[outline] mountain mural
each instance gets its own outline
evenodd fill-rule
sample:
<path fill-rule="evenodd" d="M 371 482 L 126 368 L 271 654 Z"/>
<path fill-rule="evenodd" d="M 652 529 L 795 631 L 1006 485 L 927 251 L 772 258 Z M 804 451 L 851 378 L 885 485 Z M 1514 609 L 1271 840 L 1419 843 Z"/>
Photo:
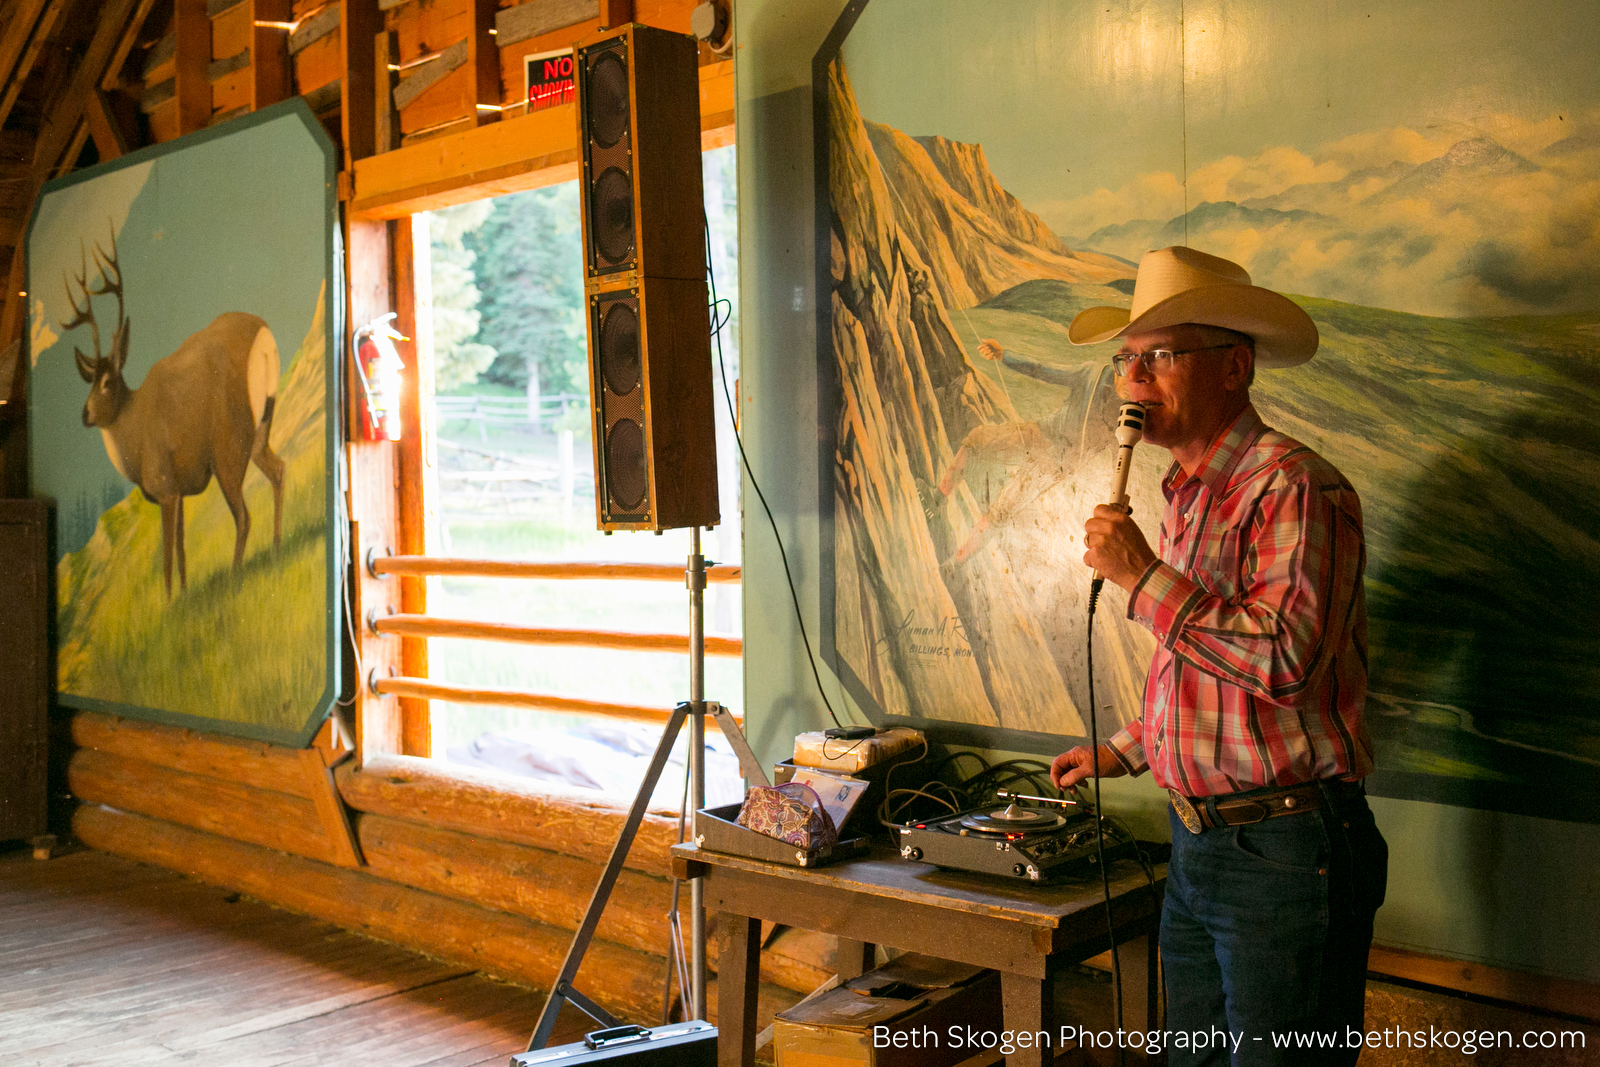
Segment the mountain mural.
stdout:
<path fill-rule="evenodd" d="M 1359 489 L 1365 512 L 1370 649 L 1369 726 L 1379 746 L 1375 793 L 1600 822 L 1600 801 L 1585 786 L 1600 765 L 1600 664 L 1592 654 L 1600 615 L 1600 433 L 1570 413 L 1600 408 L 1600 288 L 1582 254 L 1594 225 L 1581 209 L 1600 202 L 1600 139 L 1584 132 L 1520 153 L 1482 135 L 1459 140 L 1418 161 L 1420 137 L 1371 137 L 1370 143 L 1412 145 L 1412 158 L 1300 169 L 1317 179 L 1202 203 L 1180 217 L 1115 220 L 1078 241 L 1056 235 L 989 170 L 982 146 L 905 132 L 863 118 L 840 62 L 829 70 L 830 332 L 823 353 L 834 389 L 821 408 L 835 419 L 827 584 L 833 662 L 859 702 L 878 714 L 1012 729 L 989 743 L 1054 753 L 1087 730 L 1086 601 L 1080 530 L 1110 475 L 1116 394 L 1103 349 L 1071 346 L 1066 326 L 1085 306 L 1128 303 L 1135 259 L 1147 249 L 1185 242 L 1242 261 L 1258 282 L 1286 291 L 1318 324 L 1322 348 L 1306 367 L 1259 375 L 1251 394 L 1266 421 L 1326 455 Z M 1123 617 L 1125 596 L 1108 587 L 1094 628 L 1097 722 L 1103 733 L 1138 715 L 1153 638 Z M 1138 449 L 1130 487 L 1136 519 L 1154 541 L 1166 452 Z"/>
<path fill-rule="evenodd" d="M 1084 248 L 1135 261 L 1147 250 L 1184 242 L 1249 265 L 1255 282 L 1281 291 L 1307 293 L 1364 305 L 1438 316 L 1544 314 L 1588 310 L 1600 288 L 1600 235 L 1584 220 L 1600 206 L 1600 138 L 1581 134 L 1556 141 L 1528 158 L 1483 135 L 1459 140 L 1437 156 L 1417 164 L 1398 159 L 1353 170 L 1334 181 L 1295 184 L 1267 195 L 1205 202 L 1176 217 L 1131 219 L 1102 226 L 1077 242 Z"/>
<path fill-rule="evenodd" d="M 1110 425 L 1116 402 L 1096 363 L 1071 371 L 1080 393 L 1068 419 L 1063 405 L 1050 406 L 1044 427 L 1016 411 L 1011 391 L 1031 397 L 1032 378 L 979 368 L 969 354 L 976 305 L 1022 285 L 1052 282 L 1101 300 L 1122 299 L 1133 270 L 1112 256 L 1072 253 L 996 181 L 979 147 L 936 138 L 917 139 L 861 119 L 845 73 L 835 64 L 830 101 L 832 345 L 838 384 L 834 516 L 834 648 L 870 701 L 885 713 L 1067 735 L 1084 734 L 1081 648 L 1060 616 L 1083 610 L 1082 593 L 1062 590 L 1063 578 L 1082 579 L 1081 547 L 1065 518 L 1080 515 L 1091 491 L 1074 471 L 1109 464 Z M 1136 712 L 1140 633 L 1114 637 L 1120 678 L 1117 722 Z M 1017 527 L 1051 530 L 1058 551 L 1019 563 L 1005 543 Z M 1092 450 L 1082 448 L 1083 412 L 1092 394 L 1099 409 Z"/>

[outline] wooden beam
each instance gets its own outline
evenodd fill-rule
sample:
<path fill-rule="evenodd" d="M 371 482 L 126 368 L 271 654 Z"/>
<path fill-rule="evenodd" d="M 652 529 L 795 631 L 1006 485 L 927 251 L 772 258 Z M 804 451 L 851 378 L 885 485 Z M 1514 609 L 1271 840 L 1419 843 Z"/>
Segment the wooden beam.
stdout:
<path fill-rule="evenodd" d="M 312 803 L 329 847 L 328 859 L 340 867 L 358 868 L 366 864 L 351 821 L 349 812 L 338 792 L 331 768 L 325 762 L 323 753 L 314 747 L 299 751 L 299 759 L 310 790 Z"/>
<path fill-rule="evenodd" d="M 261 742 L 200 733 L 166 725 L 117 718 L 93 712 L 77 711 L 70 717 L 70 738 L 79 748 L 151 763 L 184 773 L 235 782 L 252 788 L 310 798 L 296 750 Z"/>
<path fill-rule="evenodd" d="M 521 116 L 507 117 L 489 126 L 462 130 L 356 162 L 354 169 L 353 217 L 375 219 L 399 218 L 412 213 L 576 179 L 578 152 L 573 105 L 565 105 Z M 734 104 L 733 63 L 726 61 L 700 67 L 702 130 L 708 120 L 732 127 Z"/>
<path fill-rule="evenodd" d="M 684 582 L 685 567 L 675 564 L 563 561 L 556 562 L 477 559 L 413 555 L 409 556 L 377 557 L 371 562 L 378 574 L 418 576 L 431 575 L 472 577 L 571 580 L 632 580 Z M 713 565 L 706 568 L 707 582 L 740 584 L 742 571 L 739 565 Z"/>
<path fill-rule="evenodd" d="M 473 104 L 476 110 L 475 125 L 485 125 L 500 120 L 501 91 L 499 53 L 494 32 L 497 0 L 471 0 L 471 31 L 467 37 L 468 53 L 467 65 L 472 69 L 474 78 Z"/>
<path fill-rule="evenodd" d="M 1392 977 L 1594 1021 L 1600 1021 L 1600 985 L 1497 968 L 1472 961 L 1427 955 L 1403 949 L 1374 944 L 1369 953 L 1368 971 L 1376 975 Z"/>
<path fill-rule="evenodd" d="M 115 159 L 128 152 L 128 144 L 120 123 L 114 114 L 104 91 L 95 86 L 89 93 L 86 99 L 85 116 L 101 162 Z"/>
<path fill-rule="evenodd" d="M 6 23 L 4 36 L 0 38 L 0 87 L 8 87 L 24 55 L 35 36 L 34 29 L 49 0 L 17 0 L 10 21 Z"/>
<path fill-rule="evenodd" d="M 142 28 L 156 0 L 140 0 L 135 9 L 107 62 L 100 77 L 99 87 L 108 92 L 118 89 L 121 83 L 122 69 L 137 40 Z"/>
<path fill-rule="evenodd" d="M 291 75 L 286 45 L 286 35 L 280 28 L 259 25 L 263 22 L 282 22 L 291 20 L 292 12 L 291 0 L 250 0 L 250 8 L 253 64 L 250 79 L 250 107 L 253 112 L 275 104 L 290 97 Z"/>
<path fill-rule="evenodd" d="M 436 638 L 463 638 L 549 646 L 597 648 L 625 651 L 688 654 L 690 640 L 688 634 L 651 633 L 538 627 L 397 613 L 373 618 L 371 626 L 377 633 Z M 705 654 L 730 657 L 742 655 L 742 638 L 706 635 Z"/>
<path fill-rule="evenodd" d="M 388 224 L 381 222 L 346 220 L 347 319 L 346 336 L 340 339 L 339 357 L 345 370 L 347 395 L 351 401 L 346 422 L 357 439 L 360 433 L 362 387 L 348 349 L 350 336 L 356 328 L 392 310 L 392 251 Z M 381 553 L 396 544 L 398 538 L 397 457 L 394 443 L 352 439 L 346 446 L 350 472 L 349 513 L 353 521 L 352 548 L 358 561 L 371 545 Z M 358 757 L 402 752 L 402 714 L 396 700 L 375 695 L 362 677 L 357 684 L 356 725 Z M 362 630 L 355 636 L 359 644 L 359 661 L 369 674 L 375 671 L 380 676 L 398 673 L 401 665 L 401 641 Z M 399 608 L 398 590 L 360 567 L 353 567 L 356 618 L 361 618 L 370 608 L 382 612 Z M 370 110 L 366 129 L 370 144 Z"/>
<path fill-rule="evenodd" d="M 418 322 L 419 293 L 430 301 L 431 279 L 418 279 L 417 240 L 428 241 L 425 224 L 419 229 L 410 218 L 390 222 L 393 253 L 393 294 L 396 330 L 408 339 L 396 342 L 402 358 L 401 415 L 403 434 L 398 446 L 398 521 L 396 549 L 405 553 L 427 553 L 428 510 L 432 494 L 428 487 L 437 485 L 435 449 L 432 440 L 433 369 L 430 321 Z M 425 757 L 432 753 L 431 707 L 428 698 L 412 694 L 401 697 L 401 754 Z M 425 639 L 401 638 L 401 674 L 425 679 L 429 673 L 429 648 Z M 402 576 L 399 580 L 399 608 L 404 613 L 426 613 L 427 583 L 423 576 Z M 390 54 L 386 40 L 391 34 L 378 35 L 380 58 Z M 389 100 L 381 92 L 377 105 L 381 114 Z M 384 69 L 382 84 L 388 84 L 388 72 Z M 421 262 L 424 267 L 430 262 L 425 255 Z"/>
<path fill-rule="evenodd" d="M 79 131 L 88 95 L 104 74 L 106 62 L 121 39 L 138 0 L 109 0 L 101 9 L 97 29 L 70 82 L 42 126 L 38 137 L 24 201 L 30 213 L 40 188 L 54 172 L 57 164 Z M 19 337 L 24 319 L 25 299 L 19 296 L 25 276 L 23 249 L 18 248 L 13 257 L 11 281 L 2 295 L 5 304 L 0 309 L 0 349 Z"/>
<path fill-rule="evenodd" d="M 498 687 L 453 685 L 416 677 L 397 676 L 378 680 L 377 687 L 382 694 L 461 703 L 519 707 L 568 714 L 580 714 L 660 725 L 665 724 L 672 712 L 670 708 L 626 705 Z M 706 727 L 712 730 L 721 730 L 715 720 L 707 720 Z"/>
<path fill-rule="evenodd" d="M 596 0 L 537 0 L 498 10 L 496 17 L 496 42 L 500 48 L 596 18 Z"/>
<path fill-rule="evenodd" d="M 628 815 L 624 802 L 588 790 L 488 773 L 426 759 L 398 756 L 368 758 L 358 769 L 347 763 L 335 772 L 341 794 L 349 806 L 361 812 L 415 820 L 425 819 L 429 825 L 578 856 L 596 863 L 605 863 Z M 657 810 L 646 814 L 625 867 L 662 876 L 671 876 L 669 849 L 677 840 L 677 814 Z"/>
<path fill-rule="evenodd" d="M 398 64 L 399 48 L 396 34 L 391 31 L 383 31 L 376 35 L 374 43 L 374 111 L 375 133 L 374 152 L 379 154 L 397 149 L 400 144 L 399 118 L 394 103 L 393 92 L 397 78 L 391 67 Z M 402 332 L 411 335 L 402 327 Z"/>
<path fill-rule="evenodd" d="M 66 0 L 48 0 L 47 6 L 31 20 L 23 21 L 28 9 L 18 12 L 9 27 L 15 31 L 31 30 L 23 40 L 9 70 L 5 69 L 4 64 L 13 41 L 17 39 L 16 34 L 9 34 L 3 46 L 5 51 L 0 53 L 0 85 L 4 91 L 0 98 L 0 126 L 7 119 L 48 38 L 66 5 Z"/>
<path fill-rule="evenodd" d="M 349 170 L 354 161 L 372 156 L 375 152 L 375 124 L 376 90 L 374 60 L 375 36 L 384 29 L 382 14 L 371 0 L 338 0 L 341 24 L 343 57 L 341 112 L 341 126 L 345 152 L 345 169 Z"/>
<path fill-rule="evenodd" d="M 185 773 L 140 760 L 81 748 L 71 755 L 67 768 L 67 783 L 73 795 L 84 801 L 103 804 L 280 851 L 331 862 L 338 857 L 332 841 L 324 831 L 313 802 L 302 797 L 253 787 L 234 781 Z"/>
<path fill-rule="evenodd" d="M 207 73 L 211 58 L 211 23 L 206 8 L 206 0 L 174 0 L 175 66 L 175 91 L 179 136 L 203 129 L 208 125 L 211 115 L 211 88 Z"/>
<path fill-rule="evenodd" d="M 599 881 L 604 865 L 557 852 L 424 825 L 412 820 L 364 814 L 357 821 L 361 843 L 371 873 L 405 885 L 502 911 L 535 919 L 564 930 L 577 930 L 593 888 Z M 599 925 L 597 936 L 613 943 L 664 956 L 667 943 L 666 917 L 672 909 L 669 879 L 625 869 Z M 681 905 L 687 906 L 689 896 L 682 894 Z"/>
<path fill-rule="evenodd" d="M 625 25 L 634 19 L 634 5 L 633 0 L 598 0 L 600 25 L 602 30 L 609 29 Z"/>

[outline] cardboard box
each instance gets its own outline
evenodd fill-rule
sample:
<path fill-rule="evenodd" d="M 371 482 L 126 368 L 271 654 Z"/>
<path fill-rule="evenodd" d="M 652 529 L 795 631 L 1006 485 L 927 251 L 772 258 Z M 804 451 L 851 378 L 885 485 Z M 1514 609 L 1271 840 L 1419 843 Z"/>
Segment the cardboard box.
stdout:
<path fill-rule="evenodd" d="M 777 1067 L 955 1067 L 986 1051 L 969 1043 L 966 1033 L 1001 1032 L 1002 1015 L 999 972 L 908 953 L 841 987 L 777 1014 L 774 1025 L 774 1043 Z M 952 1038 L 951 1027 L 960 1029 L 961 1036 Z"/>

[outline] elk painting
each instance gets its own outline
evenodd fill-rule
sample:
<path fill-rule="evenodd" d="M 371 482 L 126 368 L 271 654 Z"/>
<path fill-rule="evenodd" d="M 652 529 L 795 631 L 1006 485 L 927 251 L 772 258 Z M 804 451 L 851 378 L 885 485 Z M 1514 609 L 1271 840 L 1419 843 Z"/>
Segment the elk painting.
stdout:
<path fill-rule="evenodd" d="M 284 465 L 269 443 L 279 378 L 279 355 L 271 331 L 262 318 L 242 312 L 224 313 L 152 367 L 139 389 L 130 389 L 123 377 L 130 337 L 114 235 L 109 254 L 94 246 L 99 281 L 89 284 L 87 255 L 75 283 L 84 303 L 79 307 L 71 279 L 63 279 L 75 315 L 61 325 L 64 332 L 88 325 L 93 341 L 93 358 L 74 347 L 76 369 L 91 389 L 81 414 L 84 426 L 98 428 L 113 466 L 161 510 L 163 569 L 166 597 L 171 598 L 174 557 L 181 589 L 187 585 L 184 543 L 184 498 L 201 493 L 215 476 L 231 512 L 237 533 L 232 567 L 241 567 L 252 520 L 241 489 L 248 465 L 254 463 L 271 482 L 274 501 L 273 544 L 281 543 Z M 117 317 L 108 353 L 101 353 L 101 337 L 91 298 L 109 295 L 116 297 Z"/>
<path fill-rule="evenodd" d="M 336 500 L 335 155 L 322 128 L 300 102 L 291 102 L 52 181 L 41 196 L 27 235 L 29 462 L 33 492 L 56 502 L 57 698 L 64 705 L 288 744 L 305 744 L 337 698 L 339 685 L 339 513 Z"/>

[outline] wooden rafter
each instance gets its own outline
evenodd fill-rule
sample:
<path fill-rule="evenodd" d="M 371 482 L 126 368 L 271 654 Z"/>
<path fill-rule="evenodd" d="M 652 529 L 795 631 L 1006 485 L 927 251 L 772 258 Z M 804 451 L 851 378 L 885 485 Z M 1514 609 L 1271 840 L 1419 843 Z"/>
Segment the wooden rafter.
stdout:
<path fill-rule="evenodd" d="M 31 207 L 45 181 L 55 174 L 61 160 L 75 143 L 81 149 L 81 136 L 87 136 L 85 114 L 89 96 L 103 76 L 108 62 L 124 37 L 138 31 L 128 24 L 136 9 L 148 13 L 150 0 L 108 0 L 101 10 L 97 29 L 66 89 L 59 97 L 40 130 L 28 179 L 25 201 Z M 3 308 L 0 312 L 0 348 L 9 343 L 20 334 L 25 300 L 20 295 L 23 279 L 23 249 L 14 251 Z"/>
<path fill-rule="evenodd" d="M 4 89 L 0 99 L 0 126 L 6 121 L 49 36 L 66 5 L 67 0 L 24 0 L 23 9 L 14 16 L 5 40 L 0 43 L 0 86 Z"/>

